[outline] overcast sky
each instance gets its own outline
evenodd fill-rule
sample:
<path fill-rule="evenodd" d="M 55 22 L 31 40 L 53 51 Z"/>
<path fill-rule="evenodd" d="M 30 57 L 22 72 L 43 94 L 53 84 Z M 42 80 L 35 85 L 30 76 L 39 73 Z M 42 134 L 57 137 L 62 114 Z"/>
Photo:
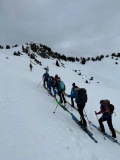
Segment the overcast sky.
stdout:
<path fill-rule="evenodd" d="M 86 55 L 91 55 L 95 54 L 97 55 L 106 53 L 107 54 L 115 52 L 120 52 L 120 0 L 0 0 L 0 44 L 5 45 L 7 44 L 12 45 L 19 44 L 19 45 L 23 44 L 27 42 L 37 42 L 46 45 L 51 48 L 55 52 L 62 53 L 68 55 L 73 55 L 77 56 Z"/>

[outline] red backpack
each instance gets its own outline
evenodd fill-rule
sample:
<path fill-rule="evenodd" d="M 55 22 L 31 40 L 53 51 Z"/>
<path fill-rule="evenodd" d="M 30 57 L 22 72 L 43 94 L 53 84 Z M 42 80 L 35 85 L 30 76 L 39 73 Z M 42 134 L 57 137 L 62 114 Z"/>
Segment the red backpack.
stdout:
<path fill-rule="evenodd" d="M 115 109 L 114 105 L 110 104 L 110 101 L 108 100 L 104 100 L 103 103 L 104 109 L 104 113 L 106 113 L 112 115 L 114 111 L 114 107 Z"/>

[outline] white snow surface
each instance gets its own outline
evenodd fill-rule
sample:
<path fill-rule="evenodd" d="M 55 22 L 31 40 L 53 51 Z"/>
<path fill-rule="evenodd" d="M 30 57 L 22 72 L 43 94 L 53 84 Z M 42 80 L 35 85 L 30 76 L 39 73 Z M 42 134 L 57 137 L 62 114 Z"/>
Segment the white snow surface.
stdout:
<path fill-rule="evenodd" d="M 96 144 L 72 119 L 71 115 L 58 106 L 54 115 L 54 112 L 56 105 L 55 99 L 50 96 L 43 86 L 42 77 L 45 71 L 43 68 L 49 65 L 49 73 L 52 77 L 58 74 L 65 83 L 66 87 L 66 93 L 70 94 L 72 83 L 75 82 L 79 87 L 86 88 L 88 96 L 88 101 L 85 108 L 88 119 L 98 126 L 99 126 L 97 119 L 93 111 L 99 111 L 99 101 L 102 99 L 109 99 L 115 107 L 116 114 L 113 115 L 113 122 L 114 128 L 120 131 L 120 63 L 120 59 L 111 59 L 111 57 L 105 58 L 101 61 L 94 62 L 90 61 L 83 65 L 77 62 L 69 62 L 61 61 L 65 64 L 65 68 L 55 66 L 55 60 L 39 58 L 42 63 L 42 66 L 33 64 L 33 69 L 32 73 L 29 69 L 30 58 L 25 54 L 18 56 L 13 55 L 13 51 L 21 51 L 21 47 L 16 47 L 18 48 L 0 50 L 0 160 L 118 160 L 120 156 L 120 146 L 117 144 L 112 142 L 108 139 L 104 140 L 103 136 L 100 132 L 93 128 L 91 129 L 89 124 L 87 123 L 89 129 L 98 141 Z M 79 113 L 74 110 L 72 111 L 68 104 L 68 109 L 80 120 Z M 104 122 L 106 132 L 111 134 L 106 122 Z M 117 133 L 117 139 L 120 143 L 120 135 Z M 88 80 L 93 76 L 93 81 Z M 80 71 L 83 75 L 77 75 Z M 87 79 L 90 83 L 84 83 Z M 114 64 L 117 60 L 118 65 Z M 70 103 L 70 98 L 66 98 L 67 99 Z M 77 69 L 77 72 L 72 71 Z"/>

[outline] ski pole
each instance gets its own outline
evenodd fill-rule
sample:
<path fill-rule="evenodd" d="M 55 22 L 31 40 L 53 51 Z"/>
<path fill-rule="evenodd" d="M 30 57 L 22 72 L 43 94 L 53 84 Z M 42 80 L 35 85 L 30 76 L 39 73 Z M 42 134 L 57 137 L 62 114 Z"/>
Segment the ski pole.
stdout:
<path fill-rule="evenodd" d="M 99 123 L 98 116 L 96 115 L 96 111 L 94 111 L 98 121 Z"/>
<path fill-rule="evenodd" d="M 99 120 L 97 115 L 96 115 L 96 111 L 94 111 L 98 121 L 99 124 Z M 104 140 L 106 140 L 105 135 L 106 134 L 102 133 L 104 138 Z"/>
<path fill-rule="evenodd" d="M 84 111 L 86 117 L 91 130 L 92 130 L 91 124 L 86 113 L 85 108 Z"/>
<path fill-rule="evenodd" d="M 41 83 L 43 80 L 43 78 L 38 85 L 37 88 L 38 88 Z"/>
<path fill-rule="evenodd" d="M 58 103 L 54 111 L 53 112 L 54 114 L 56 110 L 59 104 Z"/>
<path fill-rule="evenodd" d="M 65 101 L 71 106 L 71 110 L 72 112 L 74 107 L 68 102 L 68 101 Z M 68 97 L 68 93 L 67 95 L 64 91 L 64 95 L 67 97 Z"/>

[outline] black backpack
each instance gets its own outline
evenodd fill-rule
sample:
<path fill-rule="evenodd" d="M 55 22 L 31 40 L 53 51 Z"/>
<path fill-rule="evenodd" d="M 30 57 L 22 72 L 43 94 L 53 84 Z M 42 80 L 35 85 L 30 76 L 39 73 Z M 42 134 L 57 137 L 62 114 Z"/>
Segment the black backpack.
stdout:
<path fill-rule="evenodd" d="M 113 113 L 115 108 L 114 105 L 110 104 L 110 111 L 112 115 Z"/>
<path fill-rule="evenodd" d="M 87 96 L 87 92 L 85 88 L 81 88 L 77 91 L 78 93 L 77 102 L 81 104 L 85 104 L 86 103 L 88 99 Z"/>

